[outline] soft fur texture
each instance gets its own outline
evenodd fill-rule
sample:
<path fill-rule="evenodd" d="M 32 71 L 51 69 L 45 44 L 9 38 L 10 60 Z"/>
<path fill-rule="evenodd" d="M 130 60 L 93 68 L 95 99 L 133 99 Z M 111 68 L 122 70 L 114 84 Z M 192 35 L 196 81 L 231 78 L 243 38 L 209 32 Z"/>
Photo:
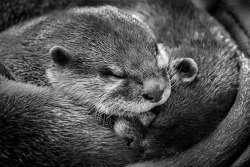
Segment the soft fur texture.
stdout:
<path fill-rule="evenodd" d="M 249 129 L 250 125 L 249 112 L 249 104 L 250 89 L 249 85 L 250 71 L 250 60 L 246 58 L 242 53 L 239 58 L 241 66 L 240 79 L 240 85 L 238 94 L 234 105 L 231 109 L 227 116 L 217 127 L 210 135 L 200 142 L 191 148 L 178 155 L 172 157 L 163 159 L 156 161 L 157 160 L 131 165 L 129 167 L 180 167 L 198 167 L 202 166 L 207 167 L 219 167 L 223 166 L 227 167 L 231 165 L 241 167 L 247 166 L 248 162 L 248 154 L 249 148 L 245 149 L 248 143 L 249 139 Z M 233 163 L 233 162 L 242 154 L 242 158 Z"/>
<path fill-rule="evenodd" d="M 247 101 L 249 94 L 247 84 L 248 72 L 242 74 L 242 78 L 239 97 L 238 97 L 234 106 L 226 119 L 220 124 L 219 124 L 228 113 L 234 102 L 238 88 L 238 66 L 235 58 L 237 56 L 235 47 L 229 36 L 218 23 L 205 14 L 198 10 L 188 3 L 183 1 L 149 1 L 149 5 L 142 2 L 137 5 L 133 4 L 133 8 L 128 8 L 125 10 L 132 10 L 140 19 L 148 24 L 153 31 L 158 42 L 163 42 L 171 51 L 172 57 L 191 57 L 196 61 L 200 70 L 196 81 L 189 84 L 175 84 L 172 94 L 168 102 L 162 106 L 155 109 L 160 114 L 154 123 L 149 128 L 144 143 L 146 153 L 144 159 L 156 158 L 169 156 L 187 150 L 187 152 L 171 159 L 167 159 L 158 163 L 153 162 L 149 162 L 145 164 L 139 164 L 139 166 L 212 166 L 221 166 L 231 164 L 237 154 L 239 154 L 244 146 L 244 142 L 248 137 L 248 133 L 245 133 L 249 126 L 247 108 L 249 108 Z M 99 1 L 99 3 L 110 3 L 110 1 Z M 244 69 L 249 69 L 247 64 Z"/>
<path fill-rule="evenodd" d="M 106 6 L 98 8 L 77 8 L 55 13 L 37 18 L 3 32 L 0 36 L 0 41 L 1 55 L 0 60 L 8 66 L 20 81 L 41 85 L 49 85 L 49 83 L 55 87 L 60 87 L 62 91 L 72 95 L 72 98 L 85 104 L 90 104 L 100 112 L 112 115 L 131 115 L 147 111 L 158 105 L 162 104 L 168 99 L 170 92 L 170 82 L 168 76 L 163 68 L 158 68 L 157 63 L 157 58 L 159 55 L 158 46 L 151 35 L 147 26 L 131 16 L 114 7 Z M 55 57 L 65 55 L 68 57 L 68 61 L 61 65 Z M 47 78 L 45 75 L 46 70 Z"/>
<path fill-rule="evenodd" d="M 229 36 L 221 26 L 204 12 L 197 10 L 191 3 L 180 1 L 170 1 L 160 2 L 156 5 L 152 2 L 145 5 L 143 3 L 135 7 L 136 11 L 134 13 L 149 25 L 155 35 L 157 41 L 162 43 L 167 46 L 172 60 L 179 58 L 191 58 L 197 63 L 199 70 L 197 77 L 192 83 L 173 83 L 171 96 L 165 104 L 154 109 L 154 110 L 160 113 L 152 125 L 148 128 L 148 132 L 143 143 L 145 147 L 145 158 L 168 156 L 181 152 L 189 148 L 211 133 L 225 117 L 233 104 L 238 90 L 238 67 L 236 59 L 237 55 L 237 51 L 236 46 Z"/>
<path fill-rule="evenodd" d="M 0 166 L 12 167 L 17 166 L 21 167 L 38 166 L 56 167 L 61 166 L 86 166 L 97 167 L 102 166 L 111 167 L 115 166 L 119 167 L 132 162 L 138 161 L 139 153 L 132 152 L 124 141 L 120 139 L 108 128 L 98 125 L 93 116 L 88 114 L 90 109 L 86 106 L 83 106 L 71 100 L 64 94 L 58 93 L 62 91 L 56 89 L 52 89 L 48 87 L 38 87 L 34 85 L 26 84 L 7 79 L 5 76 L 9 73 L 6 67 L 5 70 L 0 70 L 0 94 L 1 98 L 0 103 L 0 140 L 2 144 L 0 146 Z"/>
<path fill-rule="evenodd" d="M 56 144 L 52 146 L 49 144 L 54 142 L 54 137 L 50 135 L 50 130 L 55 131 L 47 123 L 36 125 L 41 118 L 34 110 L 38 110 L 46 120 L 52 121 L 44 115 L 51 116 L 49 111 L 61 113 L 60 109 L 51 110 L 55 105 L 63 109 L 82 112 L 82 117 L 81 121 L 86 122 L 84 119 L 88 119 L 87 113 L 92 110 L 92 105 L 96 105 L 95 109 L 113 114 L 122 115 L 121 111 L 131 111 L 130 108 L 120 109 L 118 105 L 129 107 L 128 102 L 136 102 L 136 88 L 141 95 L 144 91 L 155 91 L 154 84 L 156 84 L 157 89 L 167 89 L 163 98 L 159 102 L 155 102 L 150 106 L 130 104 L 137 112 L 143 112 L 142 107 L 145 107 L 146 111 L 156 105 L 163 103 L 169 95 L 169 81 L 165 69 L 166 66 L 161 61 L 161 69 L 159 68 L 157 62 L 159 52 L 156 43 L 145 25 L 136 19 L 122 12 L 118 9 L 114 7 L 103 7 L 99 8 L 77 8 L 54 14 L 44 16 L 27 22 L 6 31 L 1 34 L 1 61 L 6 63 L 15 74 L 18 81 L 26 82 L 41 85 L 49 85 L 48 81 L 45 74 L 47 68 L 47 75 L 56 91 L 51 91 L 52 95 L 45 93 L 50 91 L 42 88 L 38 97 L 36 91 L 41 89 L 34 86 L 21 84 L 19 90 L 19 83 L 13 85 L 8 88 L 1 90 L 3 94 L 9 101 L 2 101 L 2 107 L 5 109 L 3 117 L 7 117 L 6 121 L 12 123 L 3 126 L 3 135 L 14 140 L 20 138 L 7 129 L 13 125 L 12 131 L 20 127 L 15 125 L 23 122 L 17 118 L 17 122 L 12 122 L 9 117 L 9 111 L 12 106 L 20 105 L 20 108 L 13 108 L 12 113 L 20 113 L 22 119 L 27 119 L 31 116 L 34 120 L 20 133 L 24 133 L 27 129 L 27 135 L 31 135 L 32 128 L 39 129 L 38 132 L 45 136 L 33 136 L 39 148 L 39 143 L 43 143 L 47 146 L 43 149 L 52 148 L 46 152 L 41 149 L 29 152 L 27 157 L 25 153 L 16 159 L 15 163 L 8 162 L 13 156 L 17 156 L 17 152 L 25 152 L 21 149 L 17 148 L 16 152 L 11 152 L 10 148 L 5 149 L 2 156 L 6 158 L 2 165 L 25 165 L 29 166 L 28 161 L 34 161 L 35 165 L 40 166 L 55 166 L 62 164 L 69 166 L 76 166 L 83 163 L 87 166 L 100 164 L 102 160 L 92 163 L 92 159 L 85 163 L 87 157 L 98 157 L 98 153 L 109 156 L 111 155 L 100 150 L 94 151 L 86 138 L 80 133 L 81 138 L 75 137 L 75 142 L 83 152 L 75 157 L 79 159 L 68 162 L 59 160 L 64 156 L 61 152 L 57 152 Z M 103 166 L 114 165 L 121 165 L 127 161 L 131 162 L 138 157 L 138 150 L 129 154 L 131 158 L 126 156 L 126 150 L 114 141 L 119 139 L 112 136 L 113 146 L 125 153 L 120 160 L 113 160 L 102 163 Z M 25 140 L 26 136 L 23 134 L 23 140 L 17 143 L 20 148 L 27 144 L 27 149 L 32 150 L 33 144 Z M 82 127 L 83 133 L 88 134 L 93 132 L 89 127 L 99 126 L 95 123 L 88 126 Z M 109 145 L 106 141 L 100 142 L 96 142 L 94 138 L 90 136 L 98 149 L 103 149 L 103 145 Z M 44 101 L 42 97 L 49 100 L 48 109 L 43 107 Z M 8 96 L 7 92 L 11 89 L 13 89 L 13 94 L 20 92 L 20 96 L 15 97 L 11 92 Z M 109 108 L 98 107 L 105 101 Z M 65 136 L 69 136 L 68 132 L 73 131 L 69 126 L 69 131 L 63 131 Z M 88 155 L 87 150 L 93 151 L 94 155 Z M 104 136 L 94 132 L 101 140 Z M 61 132 L 58 140 L 64 141 Z M 19 102 L 24 98 L 23 107 Z M 59 96 L 55 95 L 59 91 L 63 92 Z M 30 99 L 37 99 L 34 104 Z M 79 124 L 76 119 L 72 124 Z M 10 141 L 9 146 L 13 145 L 14 141 Z M 45 159 L 40 161 L 39 155 Z M 11 48 L 10 42 L 16 47 Z M 127 89 L 123 91 L 122 84 Z M 58 105 L 54 100 L 58 98 Z M 48 138 L 46 143 L 43 137 Z M 113 135 L 112 131 L 107 135 Z M 100 98 L 107 98 L 102 101 Z M 61 101 L 61 96 L 65 96 Z M 112 104 L 117 100 L 117 104 Z M 69 104 L 69 108 L 64 107 Z M 2 138 L 2 142 L 7 142 Z M 47 156 L 47 154 L 52 154 L 52 156 Z M 26 105 L 29 106 L 25 111 Z M 133 91 L 127 88 L 133 88 Z M 26 112 L 30 111 L 27 116 Z M 75 148 L 72 144 L 70 147 Z M 30 97 L 26 99 L 26 95 Z M 63 103 L 62 107 L 59 103 Z M 70 135 L 74 138 L 74 134 Z"/>

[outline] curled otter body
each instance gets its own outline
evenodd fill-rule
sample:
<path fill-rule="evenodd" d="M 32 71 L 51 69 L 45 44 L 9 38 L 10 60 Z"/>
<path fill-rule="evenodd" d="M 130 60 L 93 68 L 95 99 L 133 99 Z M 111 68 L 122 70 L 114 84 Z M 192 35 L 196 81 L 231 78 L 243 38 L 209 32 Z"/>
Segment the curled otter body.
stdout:
<path fill-rule="evenodd" d="M 205 13 L 196 9 L 191 3 L 187 2 L 169 0 L 156 5 L 152 9 L 150 2 L 143 7 L 139 6 L 135 7 L 135 13 L 143 21 L 149 25 L 155 35 L 156 39 L 159 43 L 163 43 L 170 53 L 170 68 L 171 66 L 171 61 L 180 58 L 191 58 L 196 62 L 199 69 L 197 77 L 191 83 L 177 82 L 172 82 L 172 92 L 167 102 L 153 109 L 160 114 L 149 128 L 143 144 L 145 147 L 145 159 L 165 157 L 171 156 L 182 152 L 197 144 L 215 130 L 217 126 L 226 116 L 233 104 L 238 90 L 238 66 L 236 57 L 238 56 L 237 47 L 230 37 L 219 24 Z M 174 71 L 170 77 L 171 81 L 178 70 L 169 68 L 169 72 Z M 146 8 L 149 11 L 142 10 Z"/>
<path fill-rule="evenodd" d="M 188 85 L 184 84 L 176 85 L 173 96 L 176 101 L 181 102 L 174 105 L 174 100 L 163 105 L 163 107 L 157 107 L 156 110 L 161 111 L 159 116 L 155 123 L 151 126 L 148 134 L 146 138 L 146 148 L 148 151 L 148 155 L 152 155 L 156 157 L 168 156 L 186 150 L 195 144 L 200 142 L 199 146 L 207 148 L 206 146 L 213 146 L 220 139 L 215 141 L 209 137 L 219 123 L 226 115 L 233 103 L 238 89 L 238 78 L 237 63 L 234 57 L 236 52 L 228 50 L 225 42 L 220 39 L 221 35 L 228 37 L 224 31 L 214 20 L 210 19 L 206 14 L 202 14 L 187 3 L 176 1 L 176 3 L 172 1 L 164 1 L 151 10 L 150 16 L 146 11 L 152 8 L 148 5 L 141 7 L 137 6 L 136 10 L 141 12 L 140 16 L 144 16 L 144 20 L 150 25 L 156 34 L 158 40 L 165 43 L 173 52 L 172 54 L 178 57 L 193 57 L 198 64 L 203 69 L 196 81 L 192 84 Z M 209 165 L 210 159 L 214 166 L 220 162 L 225 162 L 232 154 L 227 157 L 226 154 L 228 150 L 222 148 L 220 154 L 217 154 L 216 149 L 209 147 L 209 150 L 203 149 L 198 149 L 195 146 L 190 152 L 186 152 L 184 162 L 181 155 L 175 162 L 182 162 L 175 165 L 188 166 L 191 164 L 195 166 Z M 160 166 L 174 165 L 166 162 L 170 159 L 157 163 L 151 163 L 141 164 L 138 166 L 151 166 L 156 165 Z M 226 136 L 221 133 L 226 127 L 226 123 L 230 123 L 231 116 L 229 120 L 222 126 L 221 131 L 214 131 L 220 134 L 213 133 L 213 135 L 220 137 Z M 208 137 L 209 145 L 204 145 L 201 141 L 204 136 Z M 224 158 L 213 157 L 213 155 L 221 155 L 224 154 Z M 192 90 L 190 99 L 188 95 L 190 92 L 187 92 L 183 89 Z M 196 99 L 202 93 L 204 99 Z M 218 105 L 218 101 L 212 99 L 219 99 L 222 105 Z M 234 154 L 239 147 L 236 146 L 233 152 Z M 172 106 L 177 108 L 171 113 Z M 239 129 L 238 134 L 245 134 Z M 200 93 L 195 92 L 198 86 Z M 234 142 L 228 142 L 234 147 Z M 183 93 L 185 94 L 184 98 L 180 98 Z M 203 67 L 204 63 L 209 63 Z M 206 103 L 209 98 L 210 103 Z M 200 157 L 201 152 L 204 156 Z M 164 25 L 159 27 L 156 25 Z M 205 153 L 213 153 L 207 155 Z M 171 118 L 174 118 L 171 123 Z M 193 102 L 196 102 L 194 106 Z"/>
<path fill-rule="evenodd" d="M 138 161 L 139 155 L 131 150 L 122 139 L 117 138 L 115 134 L 108 128 L 98 125 L 92 116 L 88 115 L 89 111 L 89 107 L 80 105 L 69 99 L 65 95 L 60 93 L 62 91 L 48 87 L 38 87 L 34 85 L 21 83 L 10 79 L 6 77 L 11 75 L 7 68 L 0 68 L 0 93 L 1 97 L 0 104 L 0 142 L 4 144 L 0 144 L 0 166 L 7 166 L 11 167 L 18 166 L 48 166 L 52 167 L 65 166 L 101 166 L 121 166 L 133 162 Z"/>
<path fill-rule="evenodd" d="M 108 6 L 97 8 L 77 8 L 41 17 L 27 22 L 3 32 L 0 36 L 1 43 L 0 47 L 2 50 L 0 59 L 9 67 L 15 75 L 17 81 L 26 82 L 38 85 L 48 86 L 52 85 L 56 90 L 51 92 L 53 95 L 44 93 L 42 91 L 49 92 L 52 88 L 47 91 L 41 88 L 41 97 L 49 100 L 48 107 L 44 109 L 42 104 L 37 106 L 32 103 L 31 98 L 40 98 L 29 94 L 29 90 L 36 92 L 36 86 L 22 84 L 26 87 L 23 92 L 31 97 L 24 100 L 31 106 L 22 112 L 22 108 L 11 110 L 15 113 L 24 114 L 33 108 L 49 115 L 46 111 L 51 110 L 52 114 L 57 111 L 59 115 L 63 115 L 61 110 L 66 111 L 70 108 L 74 112 L 82 112 L 83 122 L 90 117 L 85 114 L 91 111 L 93 107 L 100 112 L 119 115 L 131 115 L 147 111 L 153 107 L 161 104 L 166 101 L 170 93 L 170 88 L 168 76 L 164 68 L 168 63 L 158 64 L 159 55 L 161 52 L 151 35 L 148 27 L 136 19 L 122 12 L 118 8 Z M 83 134 L 88 134 L 91 129 L 83 128 L 84 132 L 79 134 L 76 138 L 75 142 L 83 152 L 80 157 L 75 156 L 81 160 L 64 161 L 60 161 L 59 164 L 76 164 L 83 163 L 85 155 L 92 157 L 97 157 L 103 147 L 98 145 L 97 140 L 107 137 L 113 133 L 103 136 L 95 132 L 93 133 L 100 137 L 95 139 L 95 137 L 85 138 Z M 94 151 L 93 155 L 88 155 L 87 151 L 80 147 L 85 147 L 84 143 L 93 138 L 94 143 L 97 143 L 97 150 L 87 147 L 86 150 Z M 53 138 L 47 142 L 54 142 L 54 136 L 47 135 L 52 127 L 37 127 L 45 135 L 44 138 Z M 27 162 L 31 159 L 24 154 L 15 164 L 19 164 L 26 160 L 23 164 L 32 165 Z M 135 158 L 130 158 L 125 155 L 123 158 L 131 162 L 138 157 L 138 150 L 129 156 L 135 156 Z M 43 149 L 48 149 L 47 144 L 40 135 L 33 139 L 40 141 L 47 146 Z M 2 101 L 2 104 L 9 105 L 10 108 L 6 108 L 6 112 L 15 104 L 8 101 Z M 114 163 L 107 161 L 103 165 L 109 164 L 114 165 L 123 164 L 116 159 Z M 57 160 L 48 158 L 48 162 L 52 167 Z M 27 144 L 29 149 L 33 147 L 24 141 L 19 143 L 21 146 Z M 19 92 L 23 86 L 13 89 L 14 94 Z M 59 154 L 58 156 L 64 156 L 59 153 L 48 150 L 48 154 Z M 15 152 L 6 158 L 6 165 L 11 157 L 15 156 Z M 35 152 L 31 151 L 30 155 L 37 161 L 38 157 L 34 156 Z M 48 156 L 43 153 L 38 151 L 45 160 Z M 97 124 L 92 123 L 88 126 L 94 128 Z M 7 137 L 17 138 L 14 134 L 11 137 L 11 131 Z M 92 159 L 88 163 L 84 163 L 85 166 L 92 164 Z M 40 119 L 40 117 L 33 116 L 35 121 Z M 109 145 L 104 138 L 103 145 Z M 3 90 L 4 96 L 8 97 L 7 92 Z M 27 96 L 15 97 L 19 100 Z M 11 150 L 5 148 L 7 155 Z M 71 122 L 73 124 L 78 124 L 77 120 Z M 119 143 L 113 148 L 120 148 Z M 112 157 L 108 152 L 103 154 Z M 62 93 L 57 97 L 57 91 Z M 57 104 L 57 100 L 63 104 L 63 105 Z M 66 100 L 60 98 L 65 95 Z M 33 131 L 32 127 L 26 131 Z M 25 103 L 20 107 L 26 107 Z M 71 107 L 66 109 L 64 105 Z M 36 143 L 39 148 L 40 142 Z M 64 135 L 71 135 L 65 132 Z M 11 48 L 12 43 L 15 48 Z M 50 149 L 55 149 L 53 145 Z M 14 95 L 9 98 L 15 98 Z M 59 137 L 59 140 L 65 141 Z M 40 99 L 42 103 L 44 99 Z M 24 150 L 16 150 L 21 152 Z"/>

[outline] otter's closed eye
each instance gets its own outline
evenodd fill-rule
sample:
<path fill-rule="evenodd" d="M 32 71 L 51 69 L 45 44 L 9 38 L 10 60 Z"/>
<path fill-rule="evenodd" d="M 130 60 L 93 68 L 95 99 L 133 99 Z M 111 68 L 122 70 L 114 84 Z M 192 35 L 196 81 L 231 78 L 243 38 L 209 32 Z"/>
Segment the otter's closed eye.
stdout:
<path fill-rule="evenodd" d="M 125 73 L 119 70 L 112 69 L 108 68 L 102 68 L 101 70 L 100 68 L 100 72 L 99 70 L 101 76 L 106 77 L 114 77 L 120 79 L 125 79 L 127 77 Z"/>

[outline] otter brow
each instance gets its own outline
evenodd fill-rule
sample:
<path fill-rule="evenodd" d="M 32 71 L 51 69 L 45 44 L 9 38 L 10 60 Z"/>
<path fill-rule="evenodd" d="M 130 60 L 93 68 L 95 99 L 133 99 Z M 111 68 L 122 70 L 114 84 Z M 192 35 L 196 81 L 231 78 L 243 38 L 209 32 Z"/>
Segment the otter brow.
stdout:
<path fill-rule="evenodd" d="M 102 76 L 107 77 L 114 77 L 118 78 L 123 79 L 127 78 L 127 74 L 121 70 L 116 69 L 118 68 L 114 68 L 104 67 L 106 68 L 101 68 L 99 71 Z"/>

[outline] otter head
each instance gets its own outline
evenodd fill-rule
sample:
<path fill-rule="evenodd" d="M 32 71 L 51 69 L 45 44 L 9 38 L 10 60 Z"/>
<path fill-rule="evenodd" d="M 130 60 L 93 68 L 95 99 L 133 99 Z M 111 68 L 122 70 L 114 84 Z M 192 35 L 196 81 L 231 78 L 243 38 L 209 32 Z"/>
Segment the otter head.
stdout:
<path fill-rule="evenodd" d="M 158 105 L 163 104 L 168 98 L 170 94 L 170 83 L 168 75 L 164 69 L 168 66 L 168 55 L 161 45 L 158 45 L 152 37 L 148 27 L 128 14 L 123 13 L 116 8 L 110 7 L 104 7 L 100 8 L 94 8 L 81 10 L 79 9 L 68 12 L 62 19 L 70 17 L 65 24 L 60 25 L 60 31 L 53 34 L 58 38 L 63 33 L 64 40 L 58 45 L 51 47 L 49 52 L 53 61 L 52 66 L 47 72 L 50 82 L 56 87 L 60 87 L 71 96 L 75 99 L 91 105 L 99 111 L 107 114 L 124 115 L 132 115 L 147 111 Z"/>

